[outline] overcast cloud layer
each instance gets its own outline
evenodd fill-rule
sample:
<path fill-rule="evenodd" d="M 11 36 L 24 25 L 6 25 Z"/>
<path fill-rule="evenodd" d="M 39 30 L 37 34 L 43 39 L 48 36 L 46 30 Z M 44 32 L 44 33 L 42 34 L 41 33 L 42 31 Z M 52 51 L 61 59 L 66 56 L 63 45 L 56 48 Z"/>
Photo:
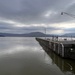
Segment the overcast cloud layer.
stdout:
<path fill-rule="evenodd" d="M 75 32 L 75 19 L 71 17 L 64 14 L 62 17 L 60 13 L 63 12 L 61 11 L 66 12 L 71 14 L 75 14 L 75 0 L 0 0 L 0 32 L 5 32 L 9 33 L 7 32 L 14 33 L 23 33 L 39 31 L 44 32 L 44 30 L 45 26 L 48 30 L 47 31 L 48 34 L 64 34 L 66 31 L 66 33 L 71 32 L 69 33 L 74 32 Z M 73 31 L 72 29 L 73 27 Z"/>

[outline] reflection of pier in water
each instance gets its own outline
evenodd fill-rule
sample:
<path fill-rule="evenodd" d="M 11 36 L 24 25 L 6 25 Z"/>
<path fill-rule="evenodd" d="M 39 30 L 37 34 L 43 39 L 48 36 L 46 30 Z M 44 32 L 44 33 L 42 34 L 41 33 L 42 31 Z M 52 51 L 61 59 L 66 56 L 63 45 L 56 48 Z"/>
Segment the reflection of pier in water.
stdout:
<path fill-rule="evenodd" d="M 44 45 L 44 44 L 39 41 L 38 40 L 39 43 L 42 47 L 47 53 L 51 58 L 53 61 L 61 70 L 62 71 L 66 74 L 69 75 L 75 75 L 75 60 L 68 59 L 64 59 L 55 54 L 53 51 L 49 50 L 49 48 Z M 51 52 L 48 52 L 49 51 Z"/>

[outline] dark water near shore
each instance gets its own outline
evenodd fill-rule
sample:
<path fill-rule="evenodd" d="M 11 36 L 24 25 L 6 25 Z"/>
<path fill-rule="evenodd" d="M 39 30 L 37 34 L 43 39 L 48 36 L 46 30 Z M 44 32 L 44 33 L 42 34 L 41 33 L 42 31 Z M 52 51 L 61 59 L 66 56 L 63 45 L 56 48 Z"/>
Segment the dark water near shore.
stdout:
<path fill-rule="evenodd" d="M 16 37 L 0 37 L 0 75 L 75 75 L 75 62 L 74 60 L 64 59 L 61 58 L 55 54 L 51 52 L 47 54 L 44 50 L 44 49 L 48 49 L 44 47 L 44 48 L 40 46 L 38 42 L 34 39 L 36 38 L 32 38 L 18 37 L 20 38 Z"/>

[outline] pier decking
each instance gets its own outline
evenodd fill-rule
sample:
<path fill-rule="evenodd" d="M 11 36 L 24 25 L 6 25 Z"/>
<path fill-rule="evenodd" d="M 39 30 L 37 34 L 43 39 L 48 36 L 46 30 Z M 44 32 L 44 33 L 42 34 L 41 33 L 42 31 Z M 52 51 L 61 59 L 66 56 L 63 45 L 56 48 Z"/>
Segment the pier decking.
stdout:
<path fill-rule="evenodd" d="M 63 41 L 59 40 L 61 41 L 49 39 L 36 38 L 37 41 L 41 42 L 41 43 L 49 48 L 50 48 L 50 50 L 54 51 L 54 52 L 64 58 L 70 58 L 75 59 L 75 41 L 73 40 L 61 40 Z"/>

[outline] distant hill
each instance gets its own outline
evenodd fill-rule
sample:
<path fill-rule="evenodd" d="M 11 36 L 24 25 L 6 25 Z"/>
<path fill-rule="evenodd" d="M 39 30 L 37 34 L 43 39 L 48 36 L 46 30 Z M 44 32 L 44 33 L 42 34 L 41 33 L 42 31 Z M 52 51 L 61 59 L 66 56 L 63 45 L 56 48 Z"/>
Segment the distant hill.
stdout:
<path fill-rule="evenodd" d="M 1 36 L 10 37 L 45 37 L 46 36 L 47 37 L 54 36 L 52 35 L 45 34 L 41 32 L 32 32 L 30 33 L 22 34 L 18 34 L 6 33 L 0 33 Z"/>
<path fill-rule="evenodd" d="M 39 32 L 31 32 L 33 33 L 23 34 L 24 36 L 33 37 L 42 37 L 47 36 L 43 33 Z"/>
<path fill-rule="evenodd" d="M 6 37 L 4 35 L 0 35 L 0 37 Z"/>
<path fill-rule="evenodd" d="M 75 36 L 75 33 L 68 33 L 63 35 L 61 36 Z"/>

